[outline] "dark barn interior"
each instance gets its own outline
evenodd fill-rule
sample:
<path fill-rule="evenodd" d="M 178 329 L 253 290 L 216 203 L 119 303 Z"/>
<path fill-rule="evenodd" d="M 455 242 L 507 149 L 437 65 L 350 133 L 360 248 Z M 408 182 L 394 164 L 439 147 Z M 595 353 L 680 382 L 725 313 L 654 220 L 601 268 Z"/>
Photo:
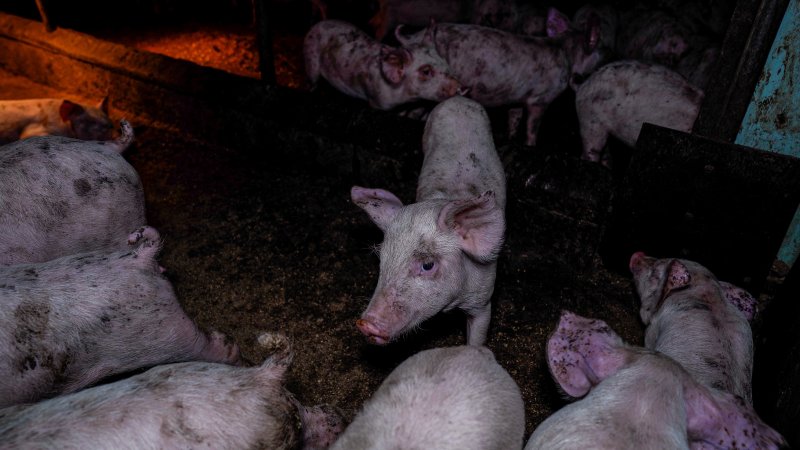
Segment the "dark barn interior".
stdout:
<path fill-rule="evenodd" d="M 310 2 L 251 0 L 136 0 L 131 2 L 0 0 L 0 100 L 58 97 L 93 104 L 108 94 L 112 119 L 132 121 L 137 139 L 123 155 L 138 172 L 144 185 L 148 224 L 159 230 L 165 242 L 159 260 L 184 309 L 202 328 L 219 330 L 237 342 L 249 363 L 260 363 L 267 355 L 254 340 L 260 331 L 281 331 L 290 337 L 296 352 L 287 387 L 305 404 L 332 403 L 349 422 L 392 369 L 419 350 L 465 343 L 464 318 L 460 313 L 439 314 L 411 334 L 383 348 L 367 343 L 354 325 L 373 292 L 380 268 L 372 248 L 382 240 L 381 232 L 349 198 L 351 185 L 385 188 L 412 203 L 422 158 L 420 146 L 424 122 L 369 108 L 364 101 L 348 98 L 325 84 L 309 93 L 303 69 L 302 39 L 319 14 Z M 760 315 L 752 325 L 755 342 L 754 405 L 760 416 L 796 447 L 800 445 L 800 330 L 800 272 L 772 264 L 800 199 L 800 162 L 795 158 L 732 144 L 788 1 L 730 0 L 730 24 L 719 38 L 722 51 L 692 135 L 646 124 L 634 151 L 613 140 L 614 170 L 580 159 L 581 143 L 572 90 L 564 93 L 549 107 L 542 121 L 539 144 L 533 149 L 505 136 L 503 109 L 490 109 L 494 138 L 508 180 L 507 231 L 499 262 L 487 345 L 521 388 L 526 410 L 526 439 L 543 420 L 566 404 L 548 371 L 543 348 L 563 309 L 604 320 L 629 343 L 644 343 L 638 301 L 627 265 L 632 252 L 699 260 L 720 278 L 746 288 L 759 299 Z M 328 14 L 368 29 L 367 22 L 377 6 L 368 0 L 341 0 L 329 4 Z M 584 3 L 574 1 L 558 5 L 569 16 Z"/>

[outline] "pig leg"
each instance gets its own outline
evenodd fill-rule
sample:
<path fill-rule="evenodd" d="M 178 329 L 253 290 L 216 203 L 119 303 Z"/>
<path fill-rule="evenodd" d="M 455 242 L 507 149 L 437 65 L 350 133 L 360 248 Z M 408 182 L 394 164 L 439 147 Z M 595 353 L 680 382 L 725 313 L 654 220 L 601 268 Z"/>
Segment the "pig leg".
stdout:
<path fill-rule="evenodd" d="M 303 430 L 303 450 L 323 450 L 328 448 L 334 442 L 344 429 L 344 425 L 340 415 L 337 410 L 329 405 L 320 405 L 312 407 L 305 407 L 298 404 Z"/>
<path fill-rule="evenodd" d="M 467 341 L 468 345 L 475 345 L 477 346 L 485 344 L 491 317 L 491 303 L 489 303 L 481 309 L 467 312 Z"/>
<path fill-rule="evenodd" d="M 141 239 L 145 239 L 146 242 L 152 243 L 156 243 L 160 241 L 160 236 L 157 230 L 152 227 L 148 226 L 144 226 L 129 234 L 127 241 L 128 245 L 133 245 L 138 243 Z"/>
<path fill-rule="evenodd" d="M 597 119 L 593 114 L 584 114 L 579 118 L 580 126 L 580 130 L 583 146 L 583 150 L 582 159 L 595 162 L 607 161 L 603 156 L 603 151 L 608 138 L 608 131 Z"/>
<path fill-rule="evenodd" d="M 513 140 L 516 136 L 519 128 L 523 113 L 523 108 L 512 108 L 508 110 L 508 136 L 509 140 Z"/>
<path fill-rule="evenodd" d="M 212 331 L 208 337 L 203 333 L 198 330 L 199 337 L 195 342 L 194 350 L 196 355 L 203 360 L 233 364 L 238 364 L 240 360 L 239 348 L 237 344 L 233 342 L 229 342 L 226 335 L 217 331 Z"/>
<path fill-rule="evenodd" d="M 525 142 L 526 146 L 534 147 L 536 144 L 538 130 L 541 120 L 541 118 L 546 108 L 547 104 L 535 103 L 529 101 L 526 105 L 527 114 L 528 114 L 526 125 L 526 140 Z"/>

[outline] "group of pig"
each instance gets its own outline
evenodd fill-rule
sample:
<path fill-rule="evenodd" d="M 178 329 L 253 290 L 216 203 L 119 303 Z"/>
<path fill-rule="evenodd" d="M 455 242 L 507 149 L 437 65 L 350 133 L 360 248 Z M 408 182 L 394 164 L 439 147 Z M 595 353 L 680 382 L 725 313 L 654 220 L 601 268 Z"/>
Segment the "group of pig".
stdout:
<path fill-rule="evenodd" d="M 258 367 L 243 367 L 237 345 L 218 332 L 204 333 L 183 311 L 156 258 L 162 246 L 158 231 L 146 224 L 143 186 L 137 173 L 120 154 L 133 142 L 133 127 L 123 119 L 119 136 L 113 140 L 105 102 L 96 108 L 60 99 L 0 101 L 0 135 L 7 144 L 0 147 L 0 449 L 84 448 L 216 448 L 325 449 L 341 431 L 341 417 L 329 406 L 304 407 L 283 386 L 283 378 L 292 358 L 289 342 L 280 334 L 265 333 L 258 337 L 259 343 L 275 351 Z M 135 374 L 120 381 L 89 387 L 108 378 Z"/>
<path fill-rule="evenodd" d="M 422 140 L 423 159 L 415 203 L 405 205 L 389 191 L 354 186 L 350 196 L 385 234 L 379 250 L 380 272 L 374 295 L 356 325 L 371 342 L 384 345 L 439 312 L 458 308 L 466 314 L 468 346 L 423 351 L 397 367 L 335 444 L 336 449 L 440 448 L 444 449 L 506 449 L 523 448 L 524 411 L 518 387 L 485 347 L 498 254 L 505 234 L 505 176 L 492 139 L 490 121 L 482 105 L 463 97 L 453 97 L 438 104 L 427 119 Z M 627 345 L 603 322 L 564 311 L 547 345 L 547 360 L 553 377 L 567 396 L 581 399 L 561 409 L 537 427 L 524 449 L 554 449 L 779 448 L 783 438 L 759 419 L 751 405 L 753 342 L 749 322 L 756 312 L 756 300 L 744 290 L 716 279 L 710 271 L 695 262 L 677 259 L 655 259 L 637 251 L 629 261 L 641 302 L 640 317 L 647 327 L 645 348 Z"/>
<path fill-rule="evenodd" d="M 423 161 L 415 203 L 405 205 L 388 190 L 353 187 L 351 197 L 385 234 L 380 249 L 380 277 L 372 299 L 356 326 L 375 344 L 385 344 L 439 312 L 457 308 L 467 313 L 467 345 L 422 351 L 397 366 L 346 428 L 331 406 L 304 407 L 282 385 L 291 358 L 291 344 L 279 333 L 261 333 L 257 343 L 273 352 L 260 366 L 244 367 L 237 346 L 219 332 L 205 333 L 183 312 L 156 258 L 162 244 L 158 232 L 145 224 L 143 192 L 139 176 L 120 154 L 134 140 L 131 125 L 122 120 L 120 136 L 111 140 L 84 140 L 55 135 L 29 137 L 0 147 L 0 378 L 0 448 L 168 448 L 371 449 L 414 448 L 502 450 L 524 448 L 524 403 L 517 384 L 484 345 L 487 335 L 498 254 L 505 235 L 505 176 L 494 145 L 488 115 L 479 103 L 458 95 L 439 103 L 429 114 L 422 139 Z M 698 263 L 676 259 L 655 259 L 636 252 L 629 262 L 642 303 L 641 317 L 647 327 L 645 348 L 625 344 L 604 322 L 564 312 L 547 345 L 547 360 L 553 377 L 567 396 L 580 398 L 541 423 L 525 445 L 525 449 L 580 448 L 779 448 L 783 438 L 759 419 L 751 406 L 752 338 L 748 321 L 755 312 L 755 300 L 740 288 L 719 281 Z M 91 387 L 109 376 L 132 375 L 125 379 Z"/>
<path fill-rule="evenodd" d="M 508 108 L 508 134 L 512 138 L 525 115 L 525 145 L 536 146 L 539 125 L 548 105 L 570 86 L 575 90 L 584 159 L 611 165 L 605 146 L 610 135 L 633 147 L 644 121 L 683 131 L 691 131 L 704 95 L 703 91 L 719 54 L 718 40 L 730 11 L 721 1 L 704 11 L 700 2 L 662 1 L 662 8 L 619 11 L 612 5 L 587 5 L 577 10 L 572 19 L 552 7 L 546 11 L 519 2 L 490 0 L 422 2 L 411 0 L 381 0 L 379 13 L 372 20 L 377 40 L 353 25 L 339 20 L 323 20 L 312 27 L 304 39 L 305 70 L 313 88 L 321 77 L 344 94 L 369 101 L 371 107 L 387 110 L 420 100 L 439 102 L 454 95 L 465 95 L 486 107 Z M 400 45 L 396 47 L 381 43 L 390 26 L 394 26 L 394 37 Z M 427 27 L 407 35 L 403 26 Z"/>

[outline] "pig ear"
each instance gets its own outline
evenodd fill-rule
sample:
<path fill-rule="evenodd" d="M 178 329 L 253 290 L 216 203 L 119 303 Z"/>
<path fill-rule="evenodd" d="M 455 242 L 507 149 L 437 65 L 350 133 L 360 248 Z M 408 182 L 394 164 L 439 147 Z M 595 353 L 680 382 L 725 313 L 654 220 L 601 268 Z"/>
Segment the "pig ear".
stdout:
<path fill-rule="evenodd" d="M 395 27 L 394 35 L 397 40 L 401 45 L 402 46 L 407 46 L 411 44 L 411 42 L 407 36 L 403 35 L 401 31 L 404 26 L 404 25 L 400 24 Z"/>
<path fill-rule="evenodd" d="M 66 122 L 71 120 L 78 116 L 84 112 L 84 108 L 80 105 L 75 103 L 68 100 L 63 100 L 63 101 L 59 108 L 59 113 L 62 121 Z"/>
<path fill-rule="evenodd" d="M 351 187 L 351 198 L 353 202 L 366 211 L 375 224 L 382 230 L 385 231 L 403 206 L 402 202 L 393 193 L 380 189 L 370 189 L 357 186 Z"/>
<path fill-rule="evenodd" d="M 585 41 L 584 46 L 587 53 L 593 51 L 597 46 L 599 42 L 600 28 L 600 20 L 596 14 L 592 13 L 589 17 L 587 21 L 587 26 L 585 32 Z"/>
<path fill-rule="evenodd" d="M 565 33 L 570 27 L 570 22 L 568 17 L 556 9 L 551 7 L 548 10 L 546 26 L 547 36 L 550 37 L 556 37 Z"/>
<path fill-rule="evenodd" d="M 725 300 L 742 312 L 748 321 L 752 321 L 757 313 L 757 299 L 751 295 L 748 291 L 727 282 L 719 281 Z"/>
<path fill-rule="evenodd" d="M 392 48 L 388 46 L 381 46 L 381 71 L 383 75 L 390 84 L 396 85 L 401 83 L 404 77 L 404 67 L 408 64 L 411 59 L 411 55 L 409 51 L 403 48 Z"/>
<path fill-rule="evenodd" d="M 743 400 L 726 392 L 716 390 L 712 391 L 698 384 L 687 375 L 684 385 L 684 395 L 687 423 L 687 433 L 691 449 L 719 448 L 743 448 L 776 449 L 787 444 L 781 435 L 762 421 L 750 405 L 745 404 Z"/>
<path fill-rule="evenodd" d="M 452 230 L 461 238 L 460 243 L 462 250 L 478 261 L 487 262 L 494 260 L 498 254 L 502 243 L 505 227 L 504 212 L 497 203 L 495 196 L 492 191 L 488 191 L 477 197 L 469 199 L 451 201 L 443 207 L 438 218 L 438 226 L 442 231 Z"/>
<path fill-rule="evenodd" d="M 435 19 L 431 17 L 429 26 L 426 28 L 425 33 L 423 37 L 422 44 L 426 46 L 433 46 L 435 41 L 436 25 Z"/>
<path fill-rule="evenodd" d="M 100 102 L 97 107 L 100 110 L 106 115 L 108 115 L 109 111 L 109 97 L 105 96 Z"/>
<path fill-rule="evenodd" d="M 563 311 L 556 330 L 549 339 L 547 345 L 548 366 L 553 377 L 567 395 L 576 398 L 586 395 L 591 388 L 618 371 L 626 362 L 626 355 L 621 338 L 603 321 L 581 317 L 568 311 Z"/>
<path fill-rule="evenodd" d="M 666 277 L 664 289 L 662 295 L 662 299 L 667 297 L 672 292 L 688 286 L 691 281 L 691 276 L 687 267 L 680 261 L 676 259 L 671 261 L 668 265 L 666 271 Z"/>

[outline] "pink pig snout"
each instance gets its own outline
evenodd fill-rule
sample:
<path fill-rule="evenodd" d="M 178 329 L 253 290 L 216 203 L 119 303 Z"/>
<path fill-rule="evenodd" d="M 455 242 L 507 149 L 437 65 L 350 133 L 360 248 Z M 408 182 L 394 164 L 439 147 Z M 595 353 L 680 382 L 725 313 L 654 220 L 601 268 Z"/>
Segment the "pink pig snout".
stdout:
<path fill-rule="evenodd" d="M 372 344 L 383 345 L 387 344 L 389 340 L 389 336 L 387 332 L 381 330 L 374 324 L 363 318 L 356 321 L 356 326 L 368 339 Z"/>
<path fill-rule="evenodd" d="M 629 268 L 633 273 L 641 265 L 641 261 L 646 257 L 646 253 L 639 251 L 634 253 L 633 253 L 630 259 L 629 264 Z"/>
<path fill-rule="evenodd" d="M 440 94 L 442 100 L 458 95 L 464 95 L 468 92 L 469 88 L 462 88 L 461 84 L 458 80 L 451 76 L 446 76 L 446 80 L 443 85 L 441 89 Z"/>

